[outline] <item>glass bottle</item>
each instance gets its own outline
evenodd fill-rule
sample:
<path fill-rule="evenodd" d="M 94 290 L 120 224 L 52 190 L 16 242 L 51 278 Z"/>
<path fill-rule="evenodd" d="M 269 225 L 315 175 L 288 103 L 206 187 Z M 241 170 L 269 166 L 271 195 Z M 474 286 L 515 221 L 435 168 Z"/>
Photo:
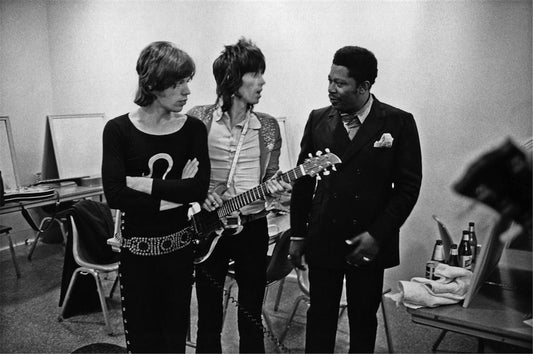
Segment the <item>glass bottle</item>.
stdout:
<path fill-rule="evenodd" d="M 459 265 L 463 268 L 470 270 L 472 270 L 472 250 L 470 246 L 470 234 L 468 230 L 463 230 L 461 242 L 460 242 L 458 251 L 459 261 Z"/>
<path fill-rule="evenodd" d="M 445 257 L 444 254 L 444 248 L 442 240 L 438 239 L 440 240 L 436 240 L 434 247 L 433 252 L 431 259 L 433 261 L 434 261 L 442 263 L 446 263 Z"/>
<path fill-rule="evenodd" d="M 469 222 L 468 227 L 469 232 L 470 236 L 470 245 L 472 252 L 472 261 L 473 265 L 476 262 L 477 258 L 477 239 L 475 229 L 475 223 L 473 222 Z"/>
<path fill-rule="evenodd" d="M 452 244 L 450 250 L 450 254 L 448 262 L 449 265 L 452 266 L 458 267 L 460 266 L 459 262 L 458 249 L 458 245 L 456 244 Z"/>

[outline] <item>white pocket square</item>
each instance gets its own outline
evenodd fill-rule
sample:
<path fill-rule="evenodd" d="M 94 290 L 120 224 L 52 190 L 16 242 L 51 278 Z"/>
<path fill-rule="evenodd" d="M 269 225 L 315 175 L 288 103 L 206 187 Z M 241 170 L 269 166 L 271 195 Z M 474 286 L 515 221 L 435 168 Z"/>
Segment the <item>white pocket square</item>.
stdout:
<path fill-rule="evenodd" d="M 390 133 L 383 133 L 379 141 L 374 142 L 374 143 L 373 147 L 378 148 L 391 148 L 394 139 Z"/>

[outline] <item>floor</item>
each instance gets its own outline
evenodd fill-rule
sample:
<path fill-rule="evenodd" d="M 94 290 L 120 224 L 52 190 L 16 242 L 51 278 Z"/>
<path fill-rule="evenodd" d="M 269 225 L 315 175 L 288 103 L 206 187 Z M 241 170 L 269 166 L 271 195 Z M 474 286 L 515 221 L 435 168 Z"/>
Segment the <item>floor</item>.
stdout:
<path fill-rule="evenodd" d="M 98 312 L 71 317 L 62 321 L 57 321 L 60 310 L 58 304 L 64 253 L 63 245 L 59 244 L 51 244 L 39 242 L 31 262 L 26 257 L 29 247 L 24 245 L 16 247 L 17 257 L 22 275 L 20 279 L 16 278 L 14 269 L 8 250 L 0 251 L 0 353 L 71 353 L 93 343 L 106 343 L 125 347 L 120 308 L 120 298 L 118 292 L 108 301 L 114 334 L 110 336 L 105 333 L 102 313 Z M 284 328 L 295 298 L 300 294 L 292 272 L 285 283 L 278 311 L 273 310 L 277 284 L 272 288 L 267 298 L 266 305 L 273 324 L 272 340 L 265 338 L 266 352 L 283 352 L 300 353 L 304 352 L 305 319 L 305 305 L 301 305 L 282 347 L 277 347 L 274 342 Z M 400 353 L 424 353 L 431 352 L 431 346 L 441 332 L 437 329 L 413 324 L 404 308 L 398 307 L 389 299 L 385 303 L 394 351 Z M 477 348 L 477 339 L 465 335 L 450 333 L 445 336 L 437 352 L 475 352 Z M 235 306 L 230 303 L 223 333 L 223 351 L 229 353 L 238 353 Z M 347 318 L 344 314 L 339 323 L 336 352 L 348 352 Z M 388 352 L 381 311 L 378 315 L 379 326 L 375 352 L 380 353 Z M 192 318 L 192 341 L 194 341 L 196 300 L 194 293 L 191 306 Z M 514 352 L 516 348 L 491 347 L 486 345 L 486 351 L 499 352 Z M 99 352 L 112 352 L 113 345 L 106 348 L 100 346 Z M 104 281 L 107 290 L 112 286 L 113 277 Z M 194 353 L 194 347 L 187 347 L 187 353 Z"/>

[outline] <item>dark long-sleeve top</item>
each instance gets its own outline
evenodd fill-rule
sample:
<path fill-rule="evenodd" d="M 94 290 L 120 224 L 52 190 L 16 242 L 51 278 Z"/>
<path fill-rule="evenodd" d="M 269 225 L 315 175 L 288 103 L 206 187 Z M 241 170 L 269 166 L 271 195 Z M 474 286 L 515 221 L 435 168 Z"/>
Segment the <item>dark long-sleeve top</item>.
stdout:
<path fill-rule="evenodd" d="M 162 236 L 182 228 L 187 222 L 187 211 L 190 202 L 201 202 L 205 199 L 209 184 L 210 166 L 207 145 L 207 132 L 204 124 L 196 118 L 188 116 L 183 126 L 177 131 L 169 134 L 155 135 L 143 132 L 134 126 L 126 113 L 107 122 L 103 134 L 103 153 L 102 178 L 105 196 L 109 207 L 123 211 L 123 236 L 138 236 L 143 237 Z M 126 186 L 126 176 L 141 176 L 153 178 L 153 182 L 151 194 L 137 191 Z M 188 160 L 195 158 L 199 161 L 198 171 L 193 178 L 181 179 L 182 170 Z M 184 204 L 182 206 L 164 211 L 160 210 L 161 200 Z"/>

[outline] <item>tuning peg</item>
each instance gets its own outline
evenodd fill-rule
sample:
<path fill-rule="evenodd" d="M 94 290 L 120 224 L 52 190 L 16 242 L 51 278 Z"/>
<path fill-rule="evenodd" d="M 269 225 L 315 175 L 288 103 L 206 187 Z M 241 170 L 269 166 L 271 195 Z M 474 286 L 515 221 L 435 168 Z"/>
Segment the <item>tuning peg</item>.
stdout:
<path fill-rule="evenodd" d="M 330 171 L 328 170 L 326 170 L 322 173 L 327 176 L 328 175 L 330 174 Z"/>
<path fill-rule="evenodd" d="M 337 171 L 337 170 L 335 165 L 334 165 L 331 167 L 333 171 Z"/>
<path fill-rule="evenodd" d="M 316 176 L 317 180 L 321 180 L 322 179 L 320 175 L 319 174 Z"/>
<path fill-rule="evenodd" d="M 308 154 L 309 158 L 313 158 L 313 157 L 312 153 L 310 153 Z"/>
<path fill-rule="evenodd" d="M 316 153 L 316 156 L 321 156 L 323 154 L 322 151 L 318 150 Z"/>
<path fill-rule="evenodd" d="M 328 153 L 330 153 L 330 149 L 329 148 L 325 148 L 325 152 Z"/>

